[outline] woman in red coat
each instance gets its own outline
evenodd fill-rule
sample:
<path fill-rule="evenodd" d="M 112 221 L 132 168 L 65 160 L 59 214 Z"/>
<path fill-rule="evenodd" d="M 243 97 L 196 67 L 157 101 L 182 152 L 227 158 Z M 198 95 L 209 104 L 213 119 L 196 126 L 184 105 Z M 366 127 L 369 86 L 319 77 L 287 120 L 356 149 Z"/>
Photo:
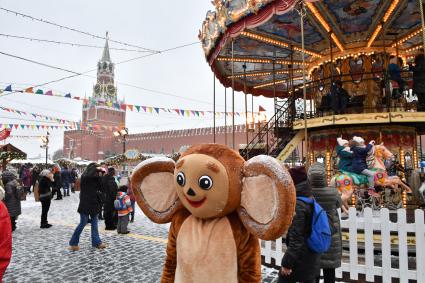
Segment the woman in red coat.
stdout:
<path fill-rule="evenodd" d="M 4 197 L 4 190 L 0 186 L 0 227 L 3 227 L 0 230 L 0 282 L 2 282 L 2 279 L 8 265 L 9 265 L 12 253 L 12 231 L 9 213 L 8 214 L 8 210 L 2 200 Z"/>

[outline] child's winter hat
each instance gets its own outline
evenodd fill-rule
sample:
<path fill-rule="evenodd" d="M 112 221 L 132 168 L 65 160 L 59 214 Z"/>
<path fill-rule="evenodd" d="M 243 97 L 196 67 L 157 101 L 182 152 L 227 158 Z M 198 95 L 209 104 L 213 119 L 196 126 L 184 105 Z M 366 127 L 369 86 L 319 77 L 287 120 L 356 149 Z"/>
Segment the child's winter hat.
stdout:
<path fill-rule="evenodd" d="M 348 140 L 342 139 L 340 136 L 339 138 L 338 136 L 337 141 L 340 146 L 344 146 L 344 145 L 349 143 Z"/>
<path fill-rule="evenodd" d="M 363 138 L 356 136 L 354 136 L 353 139 L 354 142 L 359 143 L 357 144 L 364 143 L 365 142 Z"/>
<path fill-rule="evenodd" d="M 300 166 L 292 168 L 291 168 L 288 170 L 291 177 L 294 183 L 294 185 L 296 185 L 302 182 L 307 180 L 307 175 L 306 170 L 304 166 Z"/>
<path fill-rule="evenodd" d="M 128 186 L 124 185 L 122 186 L 120 186 L 118 190 L 118 191 L 123 192 L 127 192 L 128 188 Z"/>

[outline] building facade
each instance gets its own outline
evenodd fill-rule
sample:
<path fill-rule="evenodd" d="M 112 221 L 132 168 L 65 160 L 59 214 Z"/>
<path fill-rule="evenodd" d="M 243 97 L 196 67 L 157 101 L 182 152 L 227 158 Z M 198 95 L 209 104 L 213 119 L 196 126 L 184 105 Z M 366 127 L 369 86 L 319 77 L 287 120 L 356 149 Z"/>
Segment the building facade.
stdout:
<path fill-rule="evenodd" d="M 83 125 L 81 130 L 66 131 L 64 134 L 64 141 L 63 148 L 64 156 L 72 159 L 78 157 L 89 160 L 98 161 L 117 154 L 123 153 L 123 144 L 124 140 L 120 137 L 115 137 L 110 129 L 112 127 L 118 129 L 125 128 L 126 114 L 125 110 L 116 109 L 113 105 L 119 102 L 117 98 L 117 88 L 114 82 L 114 64 L 111 59 L 108 44 L 108 40 L 106 40 L 101 60 L 97 64 L 97 81 L 93 88 L 92 96 L 88 100 L 89 102 L 83 105 L 81 126 Z M 175 130 L 147 133 L 134 134 L 126 136 L 126 149 L 136 149 L 144 153 L 162 153 L 167 154 L 179 151 L 180 147 L 201 143 L 212 143 L 214 140 L 213 128 L 199 128 L 195 129 Z M 225 127 L 218 127 L 216 130 L 216 143 L 226 144 L 226 135 L 227 137 L 227 145 L 232 146 L 232 127 L 227 127 L 227 135 Z M 246 143 L 245 125 L 239 125 L 235 127 L 235 144 L 237 145 Z M 84 130 L 84 125 L 101 125 L 108 129 L 88 130 Z"/>

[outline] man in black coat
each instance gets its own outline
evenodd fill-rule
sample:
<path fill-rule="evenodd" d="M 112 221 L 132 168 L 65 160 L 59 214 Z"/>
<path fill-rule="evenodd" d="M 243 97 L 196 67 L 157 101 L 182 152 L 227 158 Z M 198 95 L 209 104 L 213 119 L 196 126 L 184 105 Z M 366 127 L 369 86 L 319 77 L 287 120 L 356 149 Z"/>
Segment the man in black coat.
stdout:
<path fill-rule="evenodd" d="M 105 230 L 115 230 L 117 225 L 118 217 L 114 207 L 114 203 L 118 191 L 118 187 L 114 177 L 115 175 L 115 170 L 112 166 L 108 168 L 108 173 L 104 176 L 102 180 L 102 184 L 104 195 L 104 202 L 103 206 L 104 208 Z"/>
<path fill-rule="evenodd" d="M 297 200 L 296 202 L 295 215 L 291 225 L 286 236 L 286 241 L 287 249 L 282 260 L 282 267 L 279 276 L 279 283 L 287 283 L 298 282 L 313 283 L 320 272 L 320 254 L 313 253 L 308 247 L 306 242 L 311 233 L 313 209 L 312 205 L 304 203 L 303 201 Z M 310 185 L 308 183 L 305 167 L 297 167 L 289 169 L 289 172 L 293 180 L 296 187 L 296 193 L 297 197 L 312 197 L 312 193 Z"/>

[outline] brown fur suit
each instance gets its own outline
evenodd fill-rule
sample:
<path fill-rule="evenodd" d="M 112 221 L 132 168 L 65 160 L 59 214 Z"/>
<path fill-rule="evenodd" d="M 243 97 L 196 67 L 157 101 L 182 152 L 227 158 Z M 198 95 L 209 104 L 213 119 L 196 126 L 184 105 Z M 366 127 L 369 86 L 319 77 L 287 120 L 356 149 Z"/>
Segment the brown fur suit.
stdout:
<path fill-rule="evenodd" d="M 260 248 L 258 238 L 268 240 L 281 236 L 287 229 L 291 222 L 295 205 L 295 189 L 289 174 L 275 159 L 265 156 L 257 156 L 246 162 L 238 153 L 223 145 L 209 144 L 194 145 L 183 153 L 177 163 L 167 158 L 153 158 L 140 163 L 135 169 L 131 179 L 138 205 L 151 220 L 157 223 L 166 223 L 171 221 L 167 247 L 167 255 L 161 282 L 261 282 Z"/>

